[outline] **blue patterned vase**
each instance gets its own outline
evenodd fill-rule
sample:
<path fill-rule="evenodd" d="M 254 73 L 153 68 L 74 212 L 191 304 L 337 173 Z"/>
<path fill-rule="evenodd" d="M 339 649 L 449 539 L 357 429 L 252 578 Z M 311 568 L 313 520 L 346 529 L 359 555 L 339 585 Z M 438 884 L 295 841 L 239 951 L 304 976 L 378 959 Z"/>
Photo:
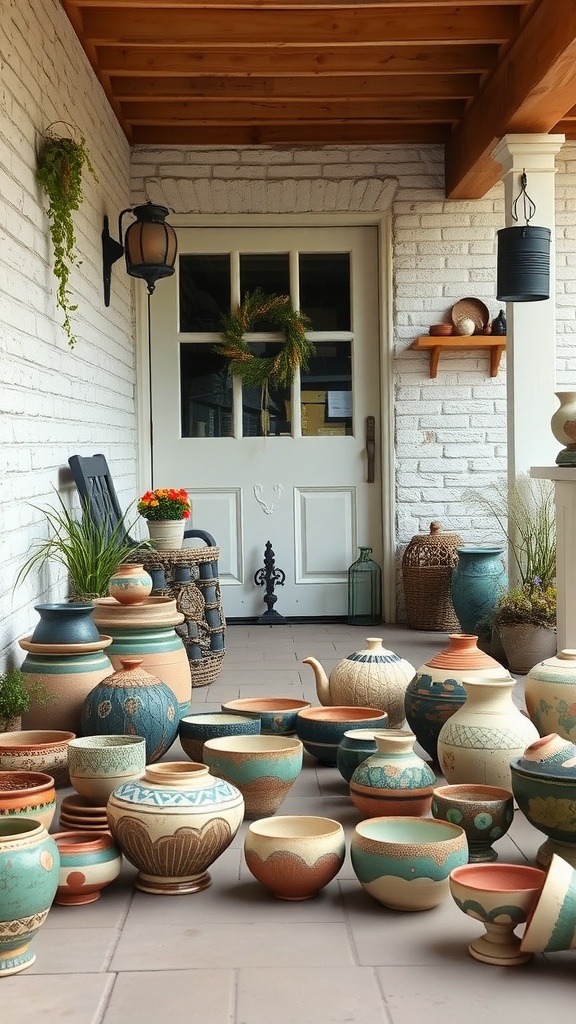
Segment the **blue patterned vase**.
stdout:
<path fill-rule="evenodd" d="M 457 549 L 458 561 L 453 571 L 451 587 L 452 602 L 463 633 L 474 634 L 476 625 L 481 618 L 495 610 L 498 599 L 508 584 L 507 574 L 501 557 L 504 549 L 500 547 L 461 547 Z"/>
<path fill-rule="evenodd" d="M 350 780 L 350 795 L 353 802 L 366 818 L 395 815 L 420 817 L 428 814 L 431 805 L 433 789 L 436 784 L 436 777 L 426 762 L 414 752 L 415 736 L 407 730 L 389 730 L 374 734 L 378 752 L 371 755 L 356 768 Z"/>
<path fill-rule="evenodd" d="M 30 940 L 45 921 L 54 898 L 58 884 L 60 860 L 56 843 L 39 822 L 33 819 L 17 817 L 0 821 L 0 977 L 14 974 L 24 970 L 36 961 L 35 954 L 29 950 Z"/>

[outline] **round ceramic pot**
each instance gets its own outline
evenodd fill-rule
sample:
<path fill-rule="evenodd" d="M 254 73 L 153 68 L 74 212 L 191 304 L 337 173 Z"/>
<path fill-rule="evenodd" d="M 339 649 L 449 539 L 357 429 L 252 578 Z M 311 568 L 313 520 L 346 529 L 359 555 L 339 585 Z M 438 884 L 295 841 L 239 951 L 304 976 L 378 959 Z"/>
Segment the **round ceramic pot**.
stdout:
<path fill-rule="evenodd" d="M 39 772 L 17 771 L 0 772 L 0 821 L 6 818 L 19 817 L 32 818 L 39 822 L 48 831 L 52 823 L 56 807 L 56 795 L 54 781 L 50 774 Z"/>
<path fill-rule="evenodd" d="M 349 783 L 355 769 L 369 756 L 377 752 L 375 734 L 373 730 L 353 729 L 345 732 L 337 748 L 337 767 L 344 780 Z"/>
<path fill-rule="evenodd" d="M 42 604 L 34 606 L 40 617 L 40 621 L 36 626 L 30 638 L 34 644 L 78 644 L 93 643 L 99 641 L 100 637 L 99 631 L 92 617 L 93 603 L 64 603 Z"/>
<path fill-rule="evenodd" d="M 537 852 L 536 860 L 540 866 L 547 867 L 554 852 L 558 853 L 576 867 L 576 775 L 576 745 L 553 734 L 537 740 L 528 746 L 522 755 L 512 759 L 511 764 L 512 791 L 520 809 L 534 827 L 549 837 Z"/>
<path fill-rule="evenodd" d="M 25 730 L 49 729 L 70 731 L 78 735 L 81 731 L 81 710 L 84 699 L 94 686 L 112 671 L 112 665 L 104 650 L 111 642 L 109 637 L 104 637 L 94 646 L 100 649 L 89 651 L 78 651 L 71 647 L 53 645 L 47 646 L 33 644 L 25 638 L 19 641 L 20 646 L 28 652 L 20 668 L 28 677 L 28 683 L 41 683 L 50 699 L 44 707 L 34 706 L 22 717 Z"/>
<path fill-rule="evenodd" d="M 384 648 L 382 638 L 366 638 L 367 647 L 348 656 L 337 664 L 328 678 L 320 663 L 314 658 L 306 658 L 303 663 L 311 665 L 315 675 L 317 696 L 323 706 L 356 706 L 377 709 L 387 713 L 390 728 L 399 728 L 405 723 L 404 698 L 406 687 L 414 675 L 415 670 L 411 664 L 392 651 Z"/>
<path fill-rule="evenodd" d="M 388 727 L 388 714 L 376 708 L 353 706 L 332 706 L 330 707 L 311 707 L 298 713 L 296 721 L 296 732 L 306 751 L 323 764 L 336 766 L 338 746 L 345 732 L 351 729 L 382 729 Z"/>
<path fill-rule="evenodd" d="M 311 706 L 309 702 L 291 698 L 263 697 L 231 700 L 222 705 L 222 711 L 248 713 L 258 715 L 261 721 L 261 734 L 284 735 L 296 733 L 296 717 L 299 711 Z"/>
<path fill-rule="evenodd" d="M 60 856 L 60 868 L 55 903 L 65 905 L 81 905 L 93 902 L 100 898 L 101 890 L 117 878 L 121 869 L 121 855 L 109 833 L 103 833 L 99 835 L 84 831 L 71 831 L 53 834 Z"/>
<path fill-rule="evenodd" d="M 553 854 L 543 884 L 529 917 L 520 946 L 521 950 L 528 953 L 545 953 L 576 948 L 576 871 L 563 857 Z"/>
<path fill-rule="evenodd" d="M 469 547 L 465 546 L 457 549 L 458 561 L 452 573 L 451 593 L 453 605 L 463 633 L 474 634 L 476 625 L 482 618 L 495 610 L 498 600 L 508 583 L 507 576 L 502 560 L 503 547 Z"/>
<path fill-rule="evenodd" d="M 356 876 L 367 893 L 384 905 L 394 910 L 413 911 L 431 909 L 443 901 L 449 893 L 449 875 L 452 870 L 467 863 L 468 853 L 466 838 L 461 827 L 432 819 L 408 817 L 382 817 L 362 821 L 355 827 L 350 846 L 352 865 Z"/>
<path fill-rule="evenodd" d="M 141 604 L 152 592 L 152 578 L 142 564 L 127 564 L 120 567 L 113 575 L 110 580 L 108 589 L 109 595 L 121 604 Z"/>
<path fill-rule="evenodd" d="M 144 737 L 146 745 L 146 763 L 156 762 L 172 745 L 178 733 L 179 714 L 176 696 L 170 688 L 159 679 L 142 668 L 141 659 L 124 658 L 122 662 L 122 671 L 115 672 L 100 682 L 87 696 L 82 707 L 82 731 L 86 736 L 103 735 L 115 735 Z"/>
<path fill-rule="evenodd" d="M 419 668 L 407 688 L 405 696 L 405 710 L 407 722 L 423 749 L 436 761 L 438 736 L 443 725 L 466 701 L 466 693 L 462 684 L 462 677 L 498 678 L 505 674 L 503 668 L 496 660 L 479 649 L 477 645 L 478 638 L 474 635 L 451 634 L 448 646 Z"/>
<path fill-rule="evenodd" d="M 176 695 L 180 718 L 190 713 L 192 686 L 190 665 L 184 645 L 174 628 L 184 622 L 184 615 L 177 611 L 175 598 L 153 596 L 136 605 L 123 605 L 110 597 L 95 600 L 94 621 L 113 638 L 108 652 L 114 671 L 121 671 L 123 658 L 142 658 L 142 668 L 165 683 Z"/>
<path fill-rule="evenodd" d="M 195 893 L 212 884 L 208 868 L 230 844 L 243 820 L 244 800 L 239 790 L 228 782 L 212 776 L 206 766 L 188 762 L 164 762 L 148 766 L 142 779 L 122 784 L 109 798 L 107 812 L 111 832 L 122 852 L 140 870 L 135 883 L 136 888 L 155 894 Z"/>
<path fill-rule="evenodd" d="M 520 674 L 527 674 L 536 665 L 546 659 L 552 658 L 556 654 L 557 648 L 557 634 L 554 628 L 529 624 L 514 623 L 516 624 L 501 624 L 498 628 L 510 671 Z"/>
<path fill-rule="evenodd" d="M 4 818 L 0 816 L 0 977 L 14 974 L 24 970 L 36 961 L 35 954 L 29 950 L 29 943 L 46 919 L 58 885 L 59 855 L 55 841 L 37 821 L 25 818 Z"/>
<path fill-rule="evenodd" d="M 313 897 L 337 875 L 343 863 L 346 849 L 343 826 L 330 818 L 307 816 L 280 816 L 262 819 L 249 825 L 246 834 L 244 845 L 244 853 L 247 865 L 253 876 L 278 898 L 286 900 L 304 900 Z"/>
<path fill-rule="evenodd" d="M 511 790 L 510 759 L 521 755 L 526 746 L 539 736 L 536 728 L 514 703 L 512 697 L 515 680 L 509 677 L 495 678 L 464 677 L 461 681 L 467 696 L 465 704 L 443 725 L 438 738 L 439 762 L 447 782 L 453 784 L 485 784 Z"/>
<path fill-rule="evenodd" d="M 82 737 L 71 741 L 68 752 L 69 771 L 71 784 L 77 792 L 91 803 L 100 807 L 105 806 L 111 793 L 124 782 L 141 777 L 144 772 L 146 764 L 146 742 L 144 737 L 131 735 L 103 735 Z"/>
<path fill-rule="evenodd" d="M 368 818 L 386 815 L 425 816 L 430 810 L 433 788 L 436 783 L 436 777 L 425 761 L 414 752 L 415 736 L 407 730 L 387 730 L 374 735 L 378 752 L 371 755 L 356 768 L 350 780 L 350 798 L 363 816 Z"/>
<path fill-rule="evenodd" d="M 160 520 L 156 521 L 150 520 L 146 520 L 149 535 L 152 546 L 155 550 L 162 551 L 178 550 L 182 547 L 186 523 L 184 519 L 177 520 Z"/>
<path fill-rule="evenodd" d="M 300 772 L 302 766 L 303 750 L 302 744 L 297 738 L 287 737 L 239 735 L 207 740 L 204 745 L 204 761 L 214 775 L 226 780 L 238 787 L 245 799 L 245 818 L 257 818 L 274 814 L 284 800 Z"/>
<path fill-rule="evenodd" d="M 223 736 L 240 735 L 259 735 L 261 731 L 261 720 L 258 715 L 238 714 L 222 712 L 204 712 L 182 718 L 179 725 L 179 735 L 180 743 L 184 751 L 192 761 L 203 763 L 203 750 L 206 740 Z"/>
<path fill-rule="evenodd" d="M 0 771 L 27 771 L 44 772 L 52 776 L 56 785 L 69 785 L 67 744 L 76 737 L 73 732 L 54 730 L 21 730 L 14 732 L 0 733 Z"/>
<path fill-rule="evenodd" d="M 551 430 L 557 441 L 566 447 L 556 456 L 556 464 L 561 465 L 572 466 L 576 465 L 576 392 L 572 391 L 555 392 L 560 404 L 559 407 L 554 413 L 551 419 Z"/>
<path fill-rule="evenodd" d="M 536 903 L 545 879 L 545 872 L 529 866 L 506 864 L 490 864 L 486 865 L 466 865 L 452 871 L 449 881 L 451 895 L 460 910 L 474 919 L 482 921 L 485 927 L 485 934 L 469 943 L 468 950 L 473 958 L 482 962 L 499 966 L 510 966 L 523 963 L 531 958 L 531 954 L 521 950 L 520 940 L 514 933 L 514 929 L 526 920 Z"/>
<path fill-rule="evenodd" d="M 525 702 L 529 714 L 541 737 L 554 732 L 568 740 L 576 741 L 576 650 L 563 650 L 556 656 L 542 661 L 531 668 L 526 677 L 525 684 Z"/>
<path fill-rule="evenodd" d="M 431 811 L 434 818 L 460 825 L 464 830 L 467 837 L 469 852 L 469 862 L 489 862 L 497 860 L 498 855 L 491 845 L 503 836 L 511 826 L 514 814 L 514 799 L 511 791 L 490 786 L 472 785 L 449 785 L 435 788 L 433 792 Z"/>

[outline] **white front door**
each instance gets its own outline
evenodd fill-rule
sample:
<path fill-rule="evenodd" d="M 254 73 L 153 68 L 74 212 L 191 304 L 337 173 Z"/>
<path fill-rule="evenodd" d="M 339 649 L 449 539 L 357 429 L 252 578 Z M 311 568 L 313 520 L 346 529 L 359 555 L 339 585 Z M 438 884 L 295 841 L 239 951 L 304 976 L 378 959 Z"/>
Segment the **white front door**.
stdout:
<path fill-rule="evenodd" d="M 367 418 L 373 417 L 375 439 L 380 438 L 378 306 L 378 248 L 376 227 L 338 227 L 330 228 L 187 228 L 178 230 L 179 253 L 175 275 L 158 286 L 151 304 L 151 387 L 153 430 L 153 486 L 187 487 L 193 504 L 193 524 L 213 533 L 221 549 L 220 572 L 227 617 L 254 617 L 265 613 L 264 587 L 255 585 L 254 574 L 264 566 L 265 544 L 271 541 L 276 568 L 285 572 L 285 584 L 276 586 L 276 610 L 285 617 L 344 616 L 347 611 L 347 568 L 357 556 L 359 544 L 371 546 L 377 561 L 382 559 L 381 474 L 379 450 L 372 461 L 367 456 Z M 228 371 L 228 362 L 214 349 L 220 338 L 220 315 L 258 287 L 267 295 L 286 294 L 312 321 L 308 336 L 316 347 L 307 369 L 297 373 L 291 391 L 271 388 L 268 398 L 269 423 L 261 416 L 261 389 L 246 389 Z M 248 337 L 258 355 L 271 355 L 284 338 L 261 322 Z"/>

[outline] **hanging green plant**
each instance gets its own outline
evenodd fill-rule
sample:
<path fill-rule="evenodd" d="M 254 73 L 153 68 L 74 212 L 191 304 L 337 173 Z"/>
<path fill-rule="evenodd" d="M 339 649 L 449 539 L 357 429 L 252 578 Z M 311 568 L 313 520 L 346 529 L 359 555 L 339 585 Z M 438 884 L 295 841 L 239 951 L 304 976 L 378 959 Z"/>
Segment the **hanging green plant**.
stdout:
<path fill-rule="evenodd" d="M 54 125 L 65 122 L 55 122 L 45 130 L 37 164 L 36 177 L 49 199 L 47 214 L 50 221 L 50 230 L 54 253 L 53 271 L 58 283 L 56 296 L 58 304 L 64 313 L 63 328 L 68 338 L 69 345 L 72 349 L 77 341 L 72 330 L 71 315 L 78 307 L 70 302 L 69 278 L 72 266 L 81 263 L 76 254 L 76 239 L 72 213 L 78 209 L 83 199 L 82 176 L 84 165 L 98 181 L 87 151 L 85 138 L 59 137 L 54 131 Z"/>
<path fill-rule="evenodd" d="M 306 336 L 306 329 L 310 322 L 306 315 L 293 309 L 288 296 L 267 295 L 258 287 L 253 293 L 248 293 L 237 309 L 222 316 L 222 343 L 215 347 L 218 353 L 230 359 L 230 369 L 233 374 L 238 375 L 246 386 L 251 388 L 262 387 L 272 384 L 279 387 L 288 387 L 292 382 L 296 370 L 300 365 L 306 370 L 308 361 L 314 351 L 314 345 Z M 267 320 L 285 336 L 285 342 L 274 357 L 261 357 L 254 355 L 244 337 L 246 333 L 252 332 L 255 324 L 262 320 Z"/>

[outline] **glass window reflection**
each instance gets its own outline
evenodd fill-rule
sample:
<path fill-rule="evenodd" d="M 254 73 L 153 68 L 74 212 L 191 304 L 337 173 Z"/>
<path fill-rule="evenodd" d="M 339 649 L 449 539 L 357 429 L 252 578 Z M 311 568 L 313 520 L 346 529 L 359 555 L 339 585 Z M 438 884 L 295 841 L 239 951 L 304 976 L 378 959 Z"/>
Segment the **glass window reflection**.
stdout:
<path fill-rule="evenodd" d="M 187 343 L 180 346 L 181 404 L 181 428 L 183 437 L 229 437 L 233 435 L 232 400 L 232 378 L 228 371 L 228 360 L 212 351 L 209 345 Z"/>
<path fill-rule="evenodd" d="M 312 331 L 349 331 L 351 326 L 350 277 L 350 254 L 346 253 L 300 253 L 299 258 L 300 288 L 300 309 L 310 317 Z"/>
<path fill-rule="evenodd" d="M 179 309 L 180 321 L 179 330 L 183 333 L 206 333 L 221 332 L 221 314 L 229 310 L 231 301 L 230 274 L 230 260 L 228 254 L 218 255 L 186 255 L 179 256 Z"/>

